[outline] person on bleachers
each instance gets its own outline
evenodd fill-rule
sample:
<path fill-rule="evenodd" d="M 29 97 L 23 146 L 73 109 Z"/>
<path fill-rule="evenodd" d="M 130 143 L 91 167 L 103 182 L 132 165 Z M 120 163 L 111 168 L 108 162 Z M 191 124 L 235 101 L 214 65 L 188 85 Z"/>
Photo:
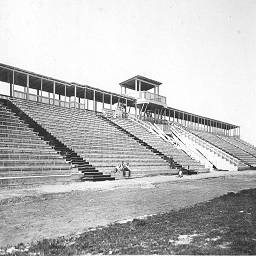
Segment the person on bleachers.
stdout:
<path fill-rule="evenodd" d="M 123 166 L 124 162 L 122 160 L 122 163 L 117 165 L 114 169 L 114 173 L 120 172 L 123 171 Z"/>
<path fill-rule="evenodd" d="M 129 167 L 129 163 L 125 163 L 123 160 L 122 163 L 118 165 L 114 168 L 114 173 L 121 172 L 122 172 L 124 178 L 125 177 L 127 176 L 126 173 L 128 173 L 128 179 L 131 175 L 131 171 Z"/>
<path fill-rule="evenodd" d="M 129 163 L 124 163 L 123 161 L 123 177 L 126 177 L 126 173 L 128 172 L 128 177 L 129 179 L 131 175 L 131 171 L 129 167 Z"/>
<path fill-rule="evenodd" d="M 178 173 L 178 177 L 181 178 L 183 177 L 183 173 L 181 167 Z"/>

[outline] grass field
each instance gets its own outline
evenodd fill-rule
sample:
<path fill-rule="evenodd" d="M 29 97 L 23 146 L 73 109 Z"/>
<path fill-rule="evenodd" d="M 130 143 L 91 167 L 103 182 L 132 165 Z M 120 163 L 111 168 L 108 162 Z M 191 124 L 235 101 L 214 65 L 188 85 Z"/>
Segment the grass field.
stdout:
<path fill-rule="evenodd" d="M 57 255 L 102 254 L 240 254 L 256 254 L 256 189 L 249 189 L 243 190 L 238 193 L 229 193 L 225 195 L 207 202 L 198 204 L 192 207 L 153 216 L 143 219 L 136 219 L 131 222 L 121 224 L 116 223 L 104 228 L 94 230 L 87 232 L 75 237 L 60 237 L 56 239 L 45 239 L 38 242 L 27 247 L 21 243 L 14 248 L 9 249 L 10 255 Z M 1 251 L 0 255 L 8 255 L 5 249 Z"/>

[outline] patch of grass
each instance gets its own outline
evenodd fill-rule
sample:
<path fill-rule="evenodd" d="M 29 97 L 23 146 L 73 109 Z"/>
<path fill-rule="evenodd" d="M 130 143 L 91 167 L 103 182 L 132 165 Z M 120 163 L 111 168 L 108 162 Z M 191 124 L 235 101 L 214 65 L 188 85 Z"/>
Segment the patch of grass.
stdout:
<path fill-rule="evenodd" d="M 60 237 L 57 239 L 45 239 L 29 246 L 28 251 L 13 251 L 12 255 L 52 255 L 99 254 L 99 253 L 106 254 L 256 254 L 256 189 L 242 190 L 236 194 L 232 192 L 208 202 L 198 204 L 192 207 L 181 209 L 181 210 L 152 216 L 145 219 L 135 219 L 130 222 L 122 224 L 116 223 L 104 228 L 91 231 L 82 234 L 77 237 Z"/>

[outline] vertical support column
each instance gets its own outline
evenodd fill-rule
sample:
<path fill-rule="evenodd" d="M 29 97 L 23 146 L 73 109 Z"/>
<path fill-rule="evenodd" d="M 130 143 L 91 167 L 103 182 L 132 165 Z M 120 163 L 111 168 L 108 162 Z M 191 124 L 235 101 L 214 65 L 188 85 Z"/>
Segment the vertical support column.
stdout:
<path fill-rule="evenodd" d="M 77 94 L 77 87 L 75 84 L 74 89 L 74 108 L 76 108 Z"/>
<path fill-rule="evenodd" d="M 175 122 L 175 111 L 174 109 L 173 118 L 173 122 Z"/>
<path fill-rule="evenodd" d="M 15 74 L 13 69 L 12 76 L 12 81 L 10 83 L 10 97 L 13 97 L 14 86 L 15 82 Z"/>
<path fill-rule="evenodd" d="M 135 79 L 135 91 L 137 91 L 137 79 Z"/>
<path fill-rule="evenodd" d="M 42 96 L 43 90 L 43 80 L 41 77 L 40 84 L 40 89 L 41 93 L 40 94 L 41 98 L 40 102 L 42 102 L 43 94 Z"/>
<path fill-rule="evenodd" d="M 86 92 L 87 94 L 86 90 L 88 89 L 84 88 L 84 109 L 86 109 L 87 108 L 88 110 L 88 101 L 86 99 Z"/>
<path fill-rule="evenodd" d="M 29 74 L 27 74 L 27 84 L 26 95 L 26 99 L 29 100 L 29 83 L 30 77 L 29 79 Z"/>
<path fill-rule="evenodd" d="M 127 108 L 128 110 L 128 101 L 126 97 L 125 101 L 125 105 L 126 105 L 125 109 L 125 113 L 128 113 Z"/>
<path fill-rule="evenodd" d="M 37 102 L 39 102 L 39 89 L 37 89 Z"/>
<path fill-rule="evenodd" d="M 95 105 L 96 101 L 96 93 L 94 89 L 93 91 L 93 111 L 96 112 L 96 103 Z"/>
<path fill-rule="evenodd" d="M 64 103 L 65 108 L 66 106 L 67 92 L 67 86 L 65 83 L 64 92 L 64 98 L 65 96 Z"/>
<path fill-rule="evenodd" d="M 111 93 L 110 98 L 110 108 L 112 111 L 112 104 L 113 100 L 112 97 L 113 97 Z"/>
<path fill-rule="evenodd" d="M 54 80 L 53 85 L 53 105 L 55 105 L 55 93 L 56 85 Z"/>
<path fill-rule="evenodd" d="M 169 110 L 169 123 L 170 121 L 170 108 Z"/>
<path fill-rule="evenodd" d="M 105 106 L 104 97 L 105 99 L 105 94 L 103 92 L 102 94 L 102 110 L 103 110 Z"/>

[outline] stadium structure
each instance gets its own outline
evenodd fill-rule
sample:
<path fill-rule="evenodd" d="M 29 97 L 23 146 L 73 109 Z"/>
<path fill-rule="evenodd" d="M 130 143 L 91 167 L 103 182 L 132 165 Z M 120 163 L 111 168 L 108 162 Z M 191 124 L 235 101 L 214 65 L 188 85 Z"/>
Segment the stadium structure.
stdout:
<path fill-rule="evenodd" d="M 35 184 L 80 181 L 96 181 L 121 179 L 122 175 L 113 172 L 114 168 L 123 161 L 129 162 L 133 177 L 138 177 L 154 175 L 168 175 L 177 174 L 180 169 L 186 174 L 220 171 L 239 171 L 247 169 L 256 169 L 256 148 L 240 138 L 240 126 L 180 110 L 167 106 L 166 97 L 159 94 L 160 82 L 138 75 L 120 83 L 121 94 L 106 91 L 86 85 L 64 81 L 31 72 L 4 64 L 0 64 L 0 80 L 2 84 L 8 87 L 9 95 L 0 95 L 0 185 Z"/>

